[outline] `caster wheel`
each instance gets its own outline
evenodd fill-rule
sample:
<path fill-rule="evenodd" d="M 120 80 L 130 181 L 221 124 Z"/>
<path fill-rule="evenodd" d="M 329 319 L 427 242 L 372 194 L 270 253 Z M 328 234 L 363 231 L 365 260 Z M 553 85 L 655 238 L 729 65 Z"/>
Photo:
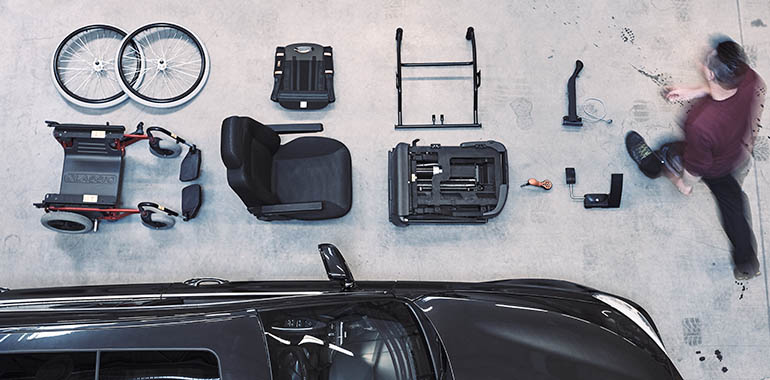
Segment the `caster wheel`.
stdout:
<path fill-rule="evenodd" d="M 161 211 L 153 207 L 148 207 L 141 213 L 140 217 L 143 225 L 150 229 L 156 230 L 160 230 L 169 229 L 173 227 L 175 223 L 175 219 Z"/>
<path fill-rule="evenodd" d="M 41 218 L 41 223 L 44 227 L 57 232 L 73 234 L 80 234 L 89 232 L 93 230 L 94 222 L 89 218 L 83 215 L 71 212 L 59 211 L 55 211 L 44 214 Z"/>
<path fill-rule="evenodd" d="M 154 156 L 165 159 L 178 157 L 182 151 L 182 146 L 174 141 L 165 140 L 158 137 L 154 137 L 155 143 L 150 143 L 149 146 L 150 151 Z"/>

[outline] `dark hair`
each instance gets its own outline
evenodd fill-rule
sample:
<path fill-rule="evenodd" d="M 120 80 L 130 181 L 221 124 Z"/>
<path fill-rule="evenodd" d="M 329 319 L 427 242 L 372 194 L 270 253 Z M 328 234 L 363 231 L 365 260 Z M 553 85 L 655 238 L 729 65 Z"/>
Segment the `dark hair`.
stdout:
<path fill-rule="evenodd" d="M 708 56 L 706 64 L 709 70 L 714 73 L 715 81 L 723 87 L 727 89 L 736 89 L 743 79 L 748 69 L 747 61 L 745 53 L 742 47 L 737 43 L 731 40 L 719 42 L 714 49 L 715 53 Z"/>

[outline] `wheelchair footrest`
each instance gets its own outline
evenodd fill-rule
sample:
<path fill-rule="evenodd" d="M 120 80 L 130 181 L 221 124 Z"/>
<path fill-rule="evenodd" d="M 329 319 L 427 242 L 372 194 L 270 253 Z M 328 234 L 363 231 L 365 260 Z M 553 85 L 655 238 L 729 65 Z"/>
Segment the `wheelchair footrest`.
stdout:
<path fill-rule="evenodd" d="M 199 210 L 202 204 L 202 188 L 198 183 L 184 187 L 182 191 L 182 216 L 184 221 L 187 221 L 196 217 Z"/>

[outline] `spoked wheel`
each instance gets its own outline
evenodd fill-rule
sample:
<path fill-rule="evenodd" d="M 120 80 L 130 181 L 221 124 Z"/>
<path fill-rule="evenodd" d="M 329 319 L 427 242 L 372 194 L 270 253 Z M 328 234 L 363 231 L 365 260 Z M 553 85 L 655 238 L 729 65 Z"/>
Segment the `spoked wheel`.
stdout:
<path fill-rule="evenodd" d="M 161 108 L 170 108 L 183 104 L 197 95 L 205 84 L 209 74 L 210 62 L 206 48 L 197 36 L 183 27 L 168 23 L 156 23 L 143 26 L 124 38 L 118 51 L 115 68 L 121 88 L 134 100 L 146 106 Z M 137 57 L 139 57 L 142 77 L 136 82 L 131 81 L 131 69 L 137 65 Z"/>
<path fill-rule="evenodd" d="M 83 215 L 71 212 L 61 211 L 55 211 L 53 212 L 48 212 L 41 217 L 41 222 L 44 227 L 57 232 L 73 234 L 78 234 L 90 232 L 93 228 L 93 221 L 89 218 Z"/>
<path fill-rule="evenodd" d="M 74 31 L 61 42 L 53 55 L 51 68 L 52 78 L 57 89 L 66 100 L 79 106 L 94 109 L 111 107 L 124 101 L 127 97 L 120 85 L 115 69 L 115 53 L 118 49 L 126 33 L 118 28 L 108 25 L 89 25 Z M 140 80 L 143 69 L 141 60 L 137 59 L 132 65 L 127 64 L 124 69 L 128 83 L 134 83 Z"/>

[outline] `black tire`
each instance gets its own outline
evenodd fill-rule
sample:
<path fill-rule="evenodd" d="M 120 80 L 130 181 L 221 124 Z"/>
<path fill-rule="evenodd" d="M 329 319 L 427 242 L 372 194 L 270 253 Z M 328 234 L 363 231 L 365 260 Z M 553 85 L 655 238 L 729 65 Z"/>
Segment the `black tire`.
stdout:
<path fill-rule="evenodd" d="M 81 214 L 63 211 L 55 211 L 53 212 L 48 212 L 41 217 L 41 224 L 50 230 L 62 233 L 75 234 L 80 234 L 92 231 L 94 223 L 93 220 Z"/>

